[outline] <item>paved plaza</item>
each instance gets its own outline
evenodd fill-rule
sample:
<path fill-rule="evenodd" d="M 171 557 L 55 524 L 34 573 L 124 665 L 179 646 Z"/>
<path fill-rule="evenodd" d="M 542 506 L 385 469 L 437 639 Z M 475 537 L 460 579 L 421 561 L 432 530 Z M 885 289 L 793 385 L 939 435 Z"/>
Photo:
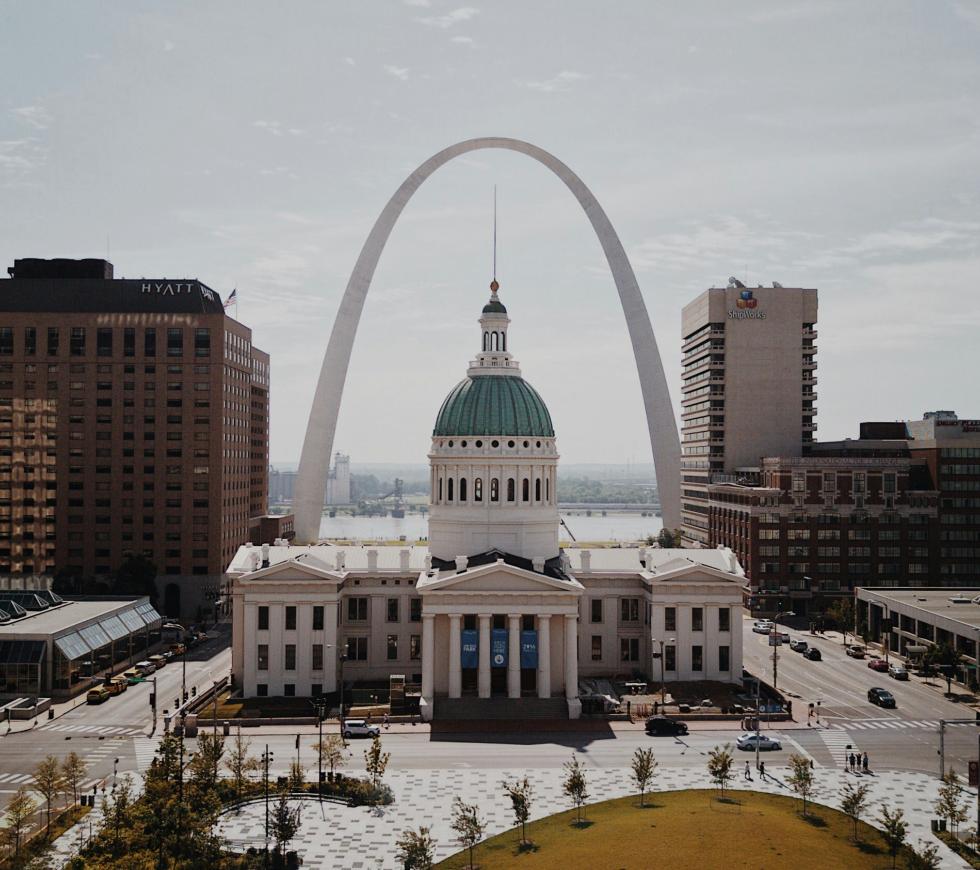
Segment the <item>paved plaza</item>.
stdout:
<path fill-rule="evenodd" d="M 514 827 L 509 801 L 501 788 L 501 781 L 528 775 L 535 788 L 532 819 L 572 808 L 561 789 L 562 770 L 485 770 L 473 768 L 424 771 L 396 771 L 385 777 L 395 794 L 395 804 L 380 808 L 350 808 L 334 803 L 301 802 L 302 827 L 289 848 L 299 851 L 305 867 L 356 870 L 398 867 L 394 857 L 396 839 L 404 829 L 428 825 L 437 844 L 436 857 L 442 859 L 458 851 L 449 824 L 454 796 L 477 803 L 487 823 L 487 838 Z M 872 815 L 877 815 L 882 801 L 903 809 L 910 824 L 910 843 L 934 842 L 941 845 L 943 868 L 960 868 L 968 866 L 931 835 L 929 827 L 938 781 L 922 774 L 898 773 L 864 776 L 817 768 L 817 802 L 836 807 L 841 783 L 846 779 L 871 783 Z M 219 831 L 235 850 L 264 846 L 265 805 L 261 800 L 223 818 Z M 628 768 L 588 769 L 589 803 L 633 794 Z M 654 791 L 713 787 L 703 769 L 671 769 L 658 771 Z M 756 774 L 753 782 L 737 781 L 734 786 L 782 794 L 792 794 L 785 782 L 786 767 L 773 767 L 764 782 Z"/>

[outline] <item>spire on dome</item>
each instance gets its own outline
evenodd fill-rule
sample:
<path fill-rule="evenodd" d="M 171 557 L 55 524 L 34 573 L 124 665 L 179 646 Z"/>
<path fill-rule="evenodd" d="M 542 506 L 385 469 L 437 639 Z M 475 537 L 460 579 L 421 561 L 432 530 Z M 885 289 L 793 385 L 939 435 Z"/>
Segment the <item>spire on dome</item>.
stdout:
<path fill-rule="evenodd" d="M 507 314 L 507 309 L 500 301 L 498 295 L 499 283 L 494 279 L 490 285 L 491 294 L 490 299 L 481 312 L 484 314 Z"/>

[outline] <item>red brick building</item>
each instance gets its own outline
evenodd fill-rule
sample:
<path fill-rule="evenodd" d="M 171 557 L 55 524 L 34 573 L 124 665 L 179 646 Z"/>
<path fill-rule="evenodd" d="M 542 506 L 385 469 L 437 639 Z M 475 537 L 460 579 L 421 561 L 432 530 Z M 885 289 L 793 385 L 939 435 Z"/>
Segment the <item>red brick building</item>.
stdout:
<path fill-rule="evenodd" d="M 58 574 L 87 577 L 111 576 L 131 554 L 144 554 L 156 564 L 163 608 L 169 615 L 197 615 L 214 604 L 224 567 L 248 536 L 250 517 L 266 514 L 268 478 L 269 355 L 253 347 L 251 329 L 226 315 L 218 293 L 196 279 L 115 279 L 112 264 L 102 260 L 21 260 L 8 270 L 11 279 L 0 281 L 0 575 Z"/>

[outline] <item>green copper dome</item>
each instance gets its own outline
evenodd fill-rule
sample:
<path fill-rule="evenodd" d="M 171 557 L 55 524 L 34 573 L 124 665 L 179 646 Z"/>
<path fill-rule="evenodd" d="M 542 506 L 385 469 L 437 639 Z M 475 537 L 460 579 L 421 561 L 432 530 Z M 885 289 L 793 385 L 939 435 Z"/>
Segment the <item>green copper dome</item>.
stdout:
<path fill-rule="evenodd" d="M 534 388 L 520 377 L 489 375 L 468 377 L 458 383 L 442 404 L 434 426 L 433 436 L 517 436 L 554 437 L 553 425 L 546 405 Z"/>

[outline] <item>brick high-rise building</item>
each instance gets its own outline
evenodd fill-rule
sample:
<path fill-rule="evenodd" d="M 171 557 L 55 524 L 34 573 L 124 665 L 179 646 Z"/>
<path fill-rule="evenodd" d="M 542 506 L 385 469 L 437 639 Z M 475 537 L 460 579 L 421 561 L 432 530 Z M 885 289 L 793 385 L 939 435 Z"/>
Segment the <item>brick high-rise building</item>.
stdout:
<path fill-rule="evenodd" d="M 169 615 L 197 615 L 217 598 L 222 572 L 248 534 L 250 517 L 266 514 L 268 483 L 269 356 L 252 345 L 251 330 L 225 314 L 219 294 L 196 279 L 114 279 L 112 264 L 102 260 L 20 260 L 9 270 L 10 280 L 0 281 L 0 575 L 61 574 L 78 577 L 111 576 L 131 554 L 144 554 L 156 564 L 164 608 Z"/>
<path fill-rule="evenodd" d="M 683 344 L 681 505 L 683 538 L 686 546 L 709 546 L 708 485 L 720 475 L 737 474 L 747 469 L 757 472 L 763 456 L 800 456 L 803 445 L 812 441 L 815 428 L 817 290 L 775 286 L 748 288 L 732 278 L 727 288 L 710 288 L 684 307 L 682 317 Z"/>

